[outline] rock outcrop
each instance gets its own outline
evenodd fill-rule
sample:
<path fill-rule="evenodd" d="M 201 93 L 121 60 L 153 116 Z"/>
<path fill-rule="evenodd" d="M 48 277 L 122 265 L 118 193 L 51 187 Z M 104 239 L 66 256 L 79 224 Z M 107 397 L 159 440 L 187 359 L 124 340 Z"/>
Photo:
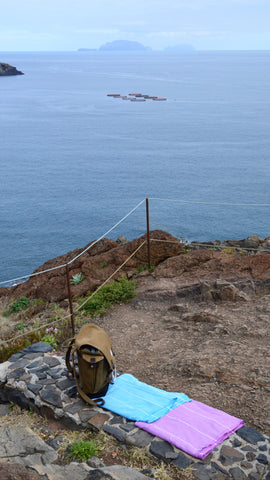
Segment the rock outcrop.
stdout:
<path fill-rule="evenodd" d="M 115 279 L 124 275 L 129 277 L 145 269 L 148 261 L 146 235 L 129 242 L 119 244 L 113 240 L 107 239 L 103 239 L 95 244 L 74 262 L 70 264 L 70 277 L 78 273 L 82 274 L 84 278 L 82 282 L 76 285 L 72 285 L 72 296 L 77 297 L 93 291 L 99 286 L 111 275 L 126 261 L 126 264 L 112 277 Z M 9 288 L 0 288 L 0 296 L 5 295 L 17 297 L 24 296 L 37 299 L 40 298 L 55 302 L 63 300 L 68 297 L 66 274 L 66 269 L 63 267 L 31 278 L 22 284 Z M 168 233 L 158 230 L 151 232 L 151 265 L 155 266 L 162 262 L 166 259 L 180 254 L 184 247 L 178 240 Z M 48 261 L 33 272 L 36 273 L 69 263 L 73 259 L 84 251 L 90 244 L 83 249 L 78 249 Z M 141 245 L 142 246 L 132 258 L 128 259 Z"/>
<path fill-rule="evenodd" d="M 23 72 L 20 71 L 15 67 L 5 63 L 0 63 L 0 76 L 10 76 L 19 75 L 23 75 Z"/>
<path fill-rule="evenodd" d="M 157 280 L 161 278 L 176 279 L 180 289 L 185 285 L 201 285 L 205 282 L 215 282 L 219 280 L 231 282 L 247 281 L 258 282 L 258 288 L 269 290 L 270 284 L 270 238 L 262 239 L 256 236 L 251 236 L 244 240 L 222 242 L 218 241 L 205 243 L 194 242 L 187 244 L 182 242 L 168 233 L 160 230 L 150 231 L 151 263 L 152 276 Z M 37 274 L 46 270 L 42 275 L 34 275 L 27 281 L 14 287 L 0 288 L 0 297 L 5 296 L 17 298 L 23 296 L 55 302 L 60 302 L 68 297 L 66 270 L 65 266 L 69 264 L 70 279 L 77 274 L 81 274 L 83 278 L 81 282 L 72 286 L 72 296 L 76 298 L 93 291 L 110 277 L 116 279 L 123 275 L 129 278 L 136 277 L 149 276 L 147 269 L 148 260 L 147 237 L 144 235 L 132 241 L 116 241 L 104 238 L 97 243 L 93 242 L 84 248 L 78 249 L 47 261 L 32 273 Z M 71 261 L 78 256 L 77 261 Z M 89 246 L 90 248 L 82 254 Z"/>

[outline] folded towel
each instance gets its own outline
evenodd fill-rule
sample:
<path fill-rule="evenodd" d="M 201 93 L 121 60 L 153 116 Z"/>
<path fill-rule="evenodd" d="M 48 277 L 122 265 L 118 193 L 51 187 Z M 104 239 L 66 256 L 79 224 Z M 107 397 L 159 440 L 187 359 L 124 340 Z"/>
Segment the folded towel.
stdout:
<path fill-rule="evenodd" d="M 165 440 L 191 455 L 198 458 L 203 459 L 218 445 L 221 443 L 233 433 L 244 425 L 243 421 L 224 412 L 194 400 L 183 404 L 171 411 L 154 423 L 136 422 L 136 426 L 140 427 L 148 432 Z"/>
<path fill-rule="evenodd" d="M 182 393 L 167 392 L 149 385 L 138 380 L 130 374 L 124 374 L 116 378 L 114 384 L 110 385 L 105 397 L 103 397 L 104 403 L 103 407 L 111 411 L 127 418 L 131 420 L 148 422 L 152 422 L 158 419 L 167 413 L 172 409 L 185 402 L 192 401 L 189 397 Z"/>

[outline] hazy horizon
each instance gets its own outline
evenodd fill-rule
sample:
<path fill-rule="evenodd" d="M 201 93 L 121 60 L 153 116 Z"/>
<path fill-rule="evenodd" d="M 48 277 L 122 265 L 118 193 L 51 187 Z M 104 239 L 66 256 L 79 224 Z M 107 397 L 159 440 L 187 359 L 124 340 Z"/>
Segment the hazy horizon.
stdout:
<path fill-rule="evenodd" d="M 97 52 L 101 54 L 115 54 L 124 53 L 147 54 L 152 52 L 175 53 L 192 54 L 198 52 L 235 52 L 243 52 L 270 51 L 270 47 L 268 48 L 246 48 L 238 49 L 234 48 L 214 49 L 196 49 L 187 51 L 179 49 L 180 50 L 166 50 L 166 46 L 162 49 L 138 50 L 132 51 L 124 50 L 120 51 L 114 50 L 99 50 L 99 47 L 95 48 L 82 46 L 75 49 L 49 50 L 44 49 L 42 50 L 0 50 L 0 53 L 48 53 L 60 53 L 65 52 L 70 53 L 74 52 L 86 53 Z"/>
<path fill-rule="evenodd" d="M 162 51 L 167 47 L 183 44 L 192 44 L 196 50 L 270 50 L 270 32 L 268 19 L 270 18 L 270 0 L 169 0 L 165 2 L 160 0 L 150 0 L 146 3 L 142 0 L 116 0 L 112 3 L 108 0 L 101 0 L 91 5 L 87 0 L 78 0 L 75 5 L 73 0 L 48 0 L 44 2 L 40 0 L 12 0 L 8 1 L 0 0 L 2 26 L 0 34 L 0 51 L 75 51 L 81 48 L 89 48 L 98 49 L 102 44 L 120 39 L 139 42 L 155 51 Z"/>

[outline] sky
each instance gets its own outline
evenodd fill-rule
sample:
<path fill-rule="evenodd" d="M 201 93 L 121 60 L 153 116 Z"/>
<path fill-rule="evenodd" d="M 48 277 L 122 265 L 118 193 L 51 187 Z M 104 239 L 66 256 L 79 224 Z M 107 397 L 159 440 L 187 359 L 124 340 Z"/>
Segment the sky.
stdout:
<path fill-rule="evenodd" d="M 99 48 L 102 44 L 116 40 L 124 40 L 137 41 L 155 50 L 162 50 L 167 47 L 189 43 L 199 50 L 261 50 L 270 49 L 270 0 L 0 0 L 1 23 L 0 36 L 0 51 L 72 51 L 82 48 Z"/>

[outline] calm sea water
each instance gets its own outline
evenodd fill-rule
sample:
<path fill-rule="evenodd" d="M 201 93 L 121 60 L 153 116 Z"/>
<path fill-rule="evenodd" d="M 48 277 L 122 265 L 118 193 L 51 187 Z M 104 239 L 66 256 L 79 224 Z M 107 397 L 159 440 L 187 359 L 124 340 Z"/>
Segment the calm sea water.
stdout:
<path fill-rule="evenodd" d="M 270 150 L 269 132 L 270 128 L 270 52 L 196 52 L 189 54 L 170 54 L 151 52 L 137 54 L 65 53 L 0 53 L 0 61 L 13 64 L 26 75 L 0 78 L 0 177 L 1 181 L 0 240 L 0 281 L 30 273 L 46 260 L 86 244 L 102 235 L 145 197 L 152 197 L 199 202 L 269 204 Z M 270 207 L 216 206 L 157 201 L 150 200 L 150 229 L 160 228 L 191 240 L 242 238 L 254 233 L 264 237 L 270 235 Z M 145 209 L 144 204 L 108 236 L 114 238 L 123 235 L 130 239 L 145 233 Z M 167 102 L 130 102 L 107 97 L 108 93 L 128 94 L 133 91 L 167 97 Z"/>

